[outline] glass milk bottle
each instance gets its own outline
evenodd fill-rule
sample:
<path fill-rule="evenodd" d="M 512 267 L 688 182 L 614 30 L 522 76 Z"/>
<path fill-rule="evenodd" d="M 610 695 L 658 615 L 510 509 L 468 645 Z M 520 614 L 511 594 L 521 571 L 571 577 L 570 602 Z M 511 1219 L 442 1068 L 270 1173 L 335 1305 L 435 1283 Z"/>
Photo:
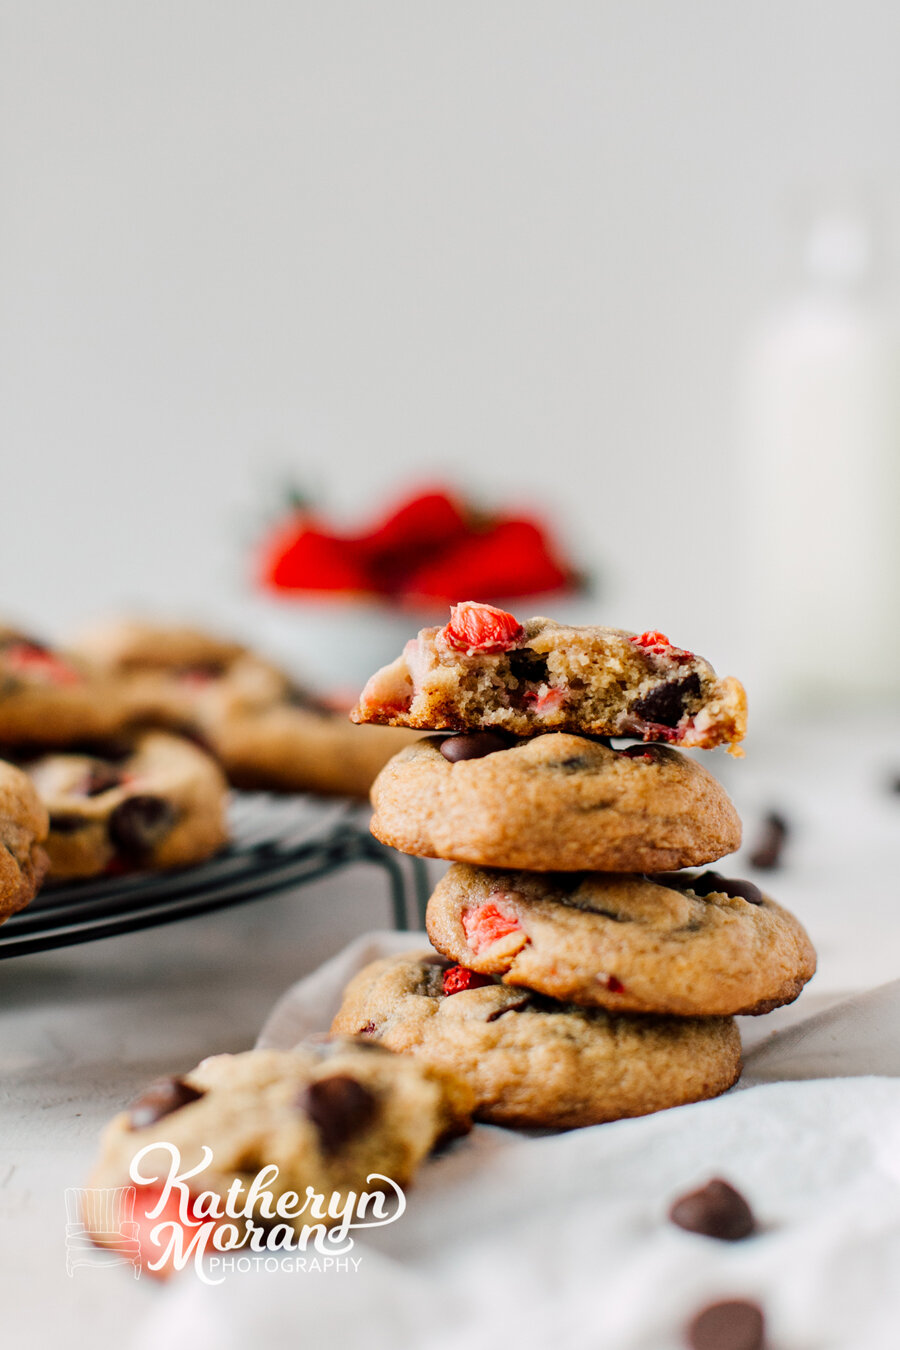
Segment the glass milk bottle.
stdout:
<path fill-rule="evenodd" d="M 871 233 L 864 216 L 842 209 L 814 217 L 804 242 L 802 286 L 761 324 L 746 352 L 742 373 L 743 566 L 747 605 L 748 675 L 760 701 L 774 710 L 832 708 L 899 699 L 900 691 L 900 354 L 895 328 L 874 289 Z"/>

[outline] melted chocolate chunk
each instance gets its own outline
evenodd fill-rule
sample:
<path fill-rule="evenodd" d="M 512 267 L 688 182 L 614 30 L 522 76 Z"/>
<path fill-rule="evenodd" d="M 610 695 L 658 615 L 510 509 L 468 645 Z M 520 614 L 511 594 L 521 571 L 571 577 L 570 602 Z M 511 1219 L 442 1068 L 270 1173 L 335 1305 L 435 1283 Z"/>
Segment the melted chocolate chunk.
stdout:
<path fill-rule="evenodd" d="M 686 1230 L 725 1241 L 739 1241 L 751 1235 L 755 1229 L 755 1220 L 749 1205 L 742 1195 L 726 1181 L 716 1178 L 703 1187 L 682 1196 L 673 1203 L 669 1212 L 671 1222 Z"/>
<path fill-rule="evenodd" d="M 74 814 L 59 813 L 50 816 L 49 827 L 51 832 L 66 835 L 73 834 L 93 823 L 88 819 Z"/>
<path fill-rule="evenodd" d="M 763 894 L 755 884 L 747 880 L 727 878 L 714 871 L 707 871 L 698 875 L 669 873 L 653 875 L 649 879 L 660 885 L 679 891 L 691 890 L 696 895 L 701 898 L 714 893 L 724 894 L 730 898 L 740 898 L 751 904 L 758 905 L 764 904 Z"/>
<path fill-rule="evenodd" d="M 560 760 L 552 761 L 548 761 L 546 767 L 561 771 L 566 774 L 571 774 L 588 769 L 590 767 L 588 759 L 584 756 L 580 755 L 572 755 Z"/>
<path fill-rule="evenodd" d="M 178 1076 L 158 1080 L 150 1085 L 128 1108 L 129 1127 L 134 1130 L 148 1126 L 188 1104 L 201 1098 L 204 1094 L 190 1085 Z"/>
<path fill-rule="evenodd" d="M 151 794 L 138 794 L 124 800 L 111 813 L 108 826 L 109 836 L 119 853 L 128 858 L 140 859 L 147 855 L 165 836 L 175 823 L 176 813 L 172 804 L 165 799 Z"/>
<path fill-rule="evenodd" d="M 765 816 L 756 844 L 750 855 L 750 861 L 753 866 L 762 870 L 774 870 L 780 865 L 784 846 L 790 831 L 785 817 L 778 812 L 772 811 Z"/>
<path fill-rule="evenodd" d="M 99 762 L 90 767 L 78 788 L 80 794 L 89 797 L 94 797 L 120 785 L 122 781 L 122 773 L 111 764 Z"/>
<path fill-rule="evenodd" d="M 671 680 L 659 685 L 632 704 L 630 711 L 645 721 L 668 727 L 675 727 L 684 715 L 688 703 L 701 695 L 701 682 L 697 671 L 682 678 Z"/>
<path fill-rule="evenodd" d="M 519 1012 L 531 1004 L 532 1000 L 530 995 L 526 995 L 518 1001 L 505 1006 L 490 1013 L 486 1019 L 488 1023 L 493 1022 L 508 1013 L 515 1012 Z"/>
<path fill-rule="evenodd" d="M 549 671 L 546 657 L 527 647 L 523 647 L 511 651 L 508 656 L 510 672 L 519 681 L 538 683 L 545 683 L 549 681 Z"/>
<path fill-rule="evenodd" d="M 323 700 L 298 684 L 291 683 L 287 689 L 285 701 L 292 707 L 321 716 L 333 715 L 334 709 L 330 708 Z"/>
<path fill-rule="evenodd" d="M 315 1124 L 318 1130 L 320 1145 L 325 1152 L 333 1152 L 369 1124 L 377 1112 L 377 1101 L 373 1093 L 357 1080 L 347 1074 L 336 1074 L 312 1082 L 300 1095 L 297 1103 Z"/>
<path fill-rule="evenodd" d="M 509 748 L 511 740 L 501 732 L 487 731 L 479 731 L 446 737 L 440 744 L 440 753 L 451 763 L 480 758 Z"/>
<path fill-rule="evenodd" d="M 741 1300 L 731 1300 L 710 1305 L 695 1316 L 687 1330 L 687 1344 L 691 1350 L 763 1350 L 765 1326 L 762 1310 L 757 1304 Z"/>

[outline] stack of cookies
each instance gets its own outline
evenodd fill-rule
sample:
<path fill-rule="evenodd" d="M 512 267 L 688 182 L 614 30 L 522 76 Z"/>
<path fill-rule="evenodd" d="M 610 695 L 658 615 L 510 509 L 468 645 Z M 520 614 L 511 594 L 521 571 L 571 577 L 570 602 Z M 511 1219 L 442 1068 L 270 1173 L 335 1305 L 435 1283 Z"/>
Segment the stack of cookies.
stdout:
<path fill-rule="evenodd" d="M 449 733 L 415 742 L 391 760 L 373 785 L 373 834 L 404 852 L 453 863 L 429 900 L 426 925 L 436 952 L 375 962 L 352 980 L 332 1030 L 371 1037 L 462 1075 L 474 1086 L 480 1118 L 506 1124 L 576 1127 L 715 1096 L 737 1080 L 741 1065 L 736 1014 L 762 1014 L 794 999 L 815 970 L 815 953 L 800 922 L 751 883 L 697 870 L 739 847 L 742 824 L 718 780 L 674 747 L 728 747 L 737 755 L 746 724 L 745 692 L 735 679 L 719 679 L 708 662 L 654 632 L 638 635 L 610 628 L 562 626 L 544 618 L 523 623 L 489 605 L 457 605 L 444 628 L 423 630 L 395 663 L 372 676 L 353 718 Z M 612 736 L 640 741 L 617 749 Z"/>

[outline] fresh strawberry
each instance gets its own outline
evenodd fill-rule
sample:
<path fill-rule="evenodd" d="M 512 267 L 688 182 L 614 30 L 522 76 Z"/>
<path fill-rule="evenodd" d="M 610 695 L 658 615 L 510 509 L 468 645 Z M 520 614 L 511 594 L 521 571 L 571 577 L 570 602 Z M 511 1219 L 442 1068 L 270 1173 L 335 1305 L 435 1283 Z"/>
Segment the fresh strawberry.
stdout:
<path fill-rule="evenodd" d="M 294 523 L 293 530 L 285 529 L 267 547 L 262 562 L 262 581 L 273 589 L 357 593 L 371 591 L 372 586 L 361 551 L 355 542 L 316 528 L 302 517 Z"/>
<path fill-rule="evenodd" d="M 448 996 L 471 989 L 483 987 L 494 983 L 491 977 L 477 973 L 459 965 L 453 965 L 443 973 L 442 984 L 444 996 Z"/>
<path fill-rule="evenodd" d="M 539 594 L 562 589 L 572 584 L 573 574 L 554 556 L 544 532 L 532 521 L 521 519 L 506 519 L 495 522 L 489 529 L 457 541 L 442 553 L 428 559 L 404 581 L 404 595 L 411 599 L 441 599 L 454 601 L 461 595 L 477 593 L 498 597 Z"/>
<path fill-rule="evenodd" d="M 370 554 L 379 555 L 397 551 L 421 549 L 436 550 L 450 541 L 465 535 L 467 528 L 465 508 L 460 500 L 443 488 L 418 492 L 405 500 L 369 531 L 357 536 L 357 540 Z"/>
<path fill-rule="evenodd" d="M 464 910 L 461 916 L 462 926 L 470 949 L 477 955 L 484 949 L 511 933 L 521 929 L 521 925 L 517 916 L 508 909 L 504 909 L 500 903 L 492 901 Z"/>
<path fill-rule="evenodd" d="M 496 607 L 465 600 L 452 608 L 450 620 L 441 632 L 449 646 L 472 653 L 477 651 L 491 653 L 504 652 L 515 646 L 524 636 L 524 631 L 513 615 Z"/>
<path fill-rule="evenodd" d="M 79 682 L 81 677 L 74 668 L 39 644 L 25 640 L 9 642 L 2 650 L 2 659 L 10 670 L 17 675 L 36 678 L 44 682 L 54 684 L 71 684 Z"/>

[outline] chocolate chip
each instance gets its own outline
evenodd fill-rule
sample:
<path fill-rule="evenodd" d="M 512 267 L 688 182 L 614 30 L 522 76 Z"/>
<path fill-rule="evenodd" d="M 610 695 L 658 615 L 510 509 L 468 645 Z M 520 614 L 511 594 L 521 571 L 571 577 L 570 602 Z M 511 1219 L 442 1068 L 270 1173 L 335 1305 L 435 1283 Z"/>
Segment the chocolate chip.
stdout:
<path fill-rule="evenodd" d="M 508 657 L 510 672 L 516 680 L 537 683 L 544 683 L 549 681 L 549 670 L 546 657 L 527 647 L 523 647 L 510 652 Z"/>
<path fill-rule="evenodd" d="M 110 837 L 120 854 L 130 858 L 143 858 L 171 830 L 176 818 L 176 813 L 170 802 L 158 796 L 147 794 L 138 794 L 127 798 L 116 807 L 110 815 L 108 827 Z"/>
<path fill-rule="evenodd" d="M 352 1050 L 360 1050 L 388 1056 L 394 1054 L 388 1048 L 370 1038 L 364 1039 L 362 1030 L 356 1036 L 332 1035 L 328 1033 L 316 1034 L 307 1038 L 306 1044 L 310 1044 L 321 1059 L 329 1059 Z M 366 1024 L 374 1031 L 374 1022 Z"/>
<path fill-rule="evenodd" d="M 780 864 L 783 850 L 789 831 L 787 821 L 780 813 L 773 811 L 766 814 L 755 846 L 750 855 L 750 861 L 753 866 L 763 870 L 776 869 Z"/>
<path fill-rule="evenodd" d="M 377 1111 L 377 1102 L 373 1093 L 353 1077 L 342 1073 L 315 1080 L 299 1095 L 298 1104 L 315 1124 L 319 1133 L 320 1145 L 325 1152 L 332 1152 L 369 1124 Z"/>
<path fill-rule="evenodd" d="M 227 668 L 222 661 L 211 660 L 203 662 L 195 662 L 175 667 L 172 672 L 176 678 L 207 680 L 223 677 Z"/>
<path fill-rule="evenodd" d="M 80 794 L 89 797 L 94 797 L 120 785 L 122 781 L 122 774 L 111 764 L 98 762 L 90 767 L 77 789 Z"/>
<path fill-rule="evenodd" d="M 440 750 L 445 759 L 452 763 L 480 758 L 509 748 L 510 740 L 503 733 L 490 731 L 479 731 L 445 738 L 440 745 Z"/>
<path fill-rule="evenodd" d="M 334 709 L 328 707 L 326 703 L 308 690 L 291 682 L 286 692 L 286 702 L 292 707 L 320 716 L 327 716 L 333 714 Z"/>
<path fill-rule="evenodd" d="M 688 1231 L 727 1241 L 738 1241 L 751 1235 L 755 1228 L 754 1216 L 747 1202 L 741 1194 L 727 1182 L 716 1177 L 703 1187 L 682 1196 L 673 1203 L 669 1212 L 671 1222 Z"/>
<path fill-rule="evenodd" d="M 93 823 L 85 817 L 73 814 L 59 813 L 50 816 L 49 827 L 51 832 L 64 835 L 73 834 Z"/>
<path fill-rule="evenodd" d="M 714 871 L 707 871 L 698 875 L 672 873 L 651 875 L 648 879 L 668 888 L 681 891 L 690 890 L 697 896 L 702 898 L 714 893 L 723 894 L 731 898 L 740 898 L 751 904 L 758 905 L 764 904 L 764 898 L 760 889 L 752 882 L 740 879 L 726 878 Z"/>
<path fill-rule="evenodd" d="M 178 1076 L 158 1080 L 150 1085 L 128 1108 L 130 1128 L 134 1130 L 146 1127 L 188 1104 L 201 1098 L 204 1094 L 190 1085 Z"/>
<path fill-rule="evenodd" d="M 691 1350 L 763 1350 L 765 1325 L 761 1308 L 754 1303 L 741 1300 L 729 1300 L 710 1305 L 695 1316 L 687 1329 L 687 1343 Z"/>
<path fill-rule="evenodd" d="M 572 774 L 589 768 L 589 761 L 585 756 L 577 755 L 573 755 L 560 760 L 547 762 L 547 767 L 561 771 L 567 774 Z"/>
<path fill-rule="evenodd" d="M 712 870 L 701 874 L 691 887 L 696 895 L 703 896 L 713 893 L 720 893 L 732 898 L 740 898 L 753 905 L 761 905 L 765 902 L 761 890 L 753 883 L 744 879 L 726 878 Z"/>
<path fill-rule="evenodd" d="M 532 1001 L 531 995 L 526 995 L 518 1001 L 511 1003 L 492 1012 L 488 1016 L 486 1020 L 488 1023 L 493 1022 L 508 1013 L 513 1012 L 518 1012 L 531 1005 Z"/>
<path fill-rule="evenodd" d="M 701 693 L 700 677 L 696 671 L 687 676 L 658 685 L 632 705 L 630 711 L 645 721 L 668 727 L 675 727 L 685 713 L 687 703 L 699 697 Z"/>

